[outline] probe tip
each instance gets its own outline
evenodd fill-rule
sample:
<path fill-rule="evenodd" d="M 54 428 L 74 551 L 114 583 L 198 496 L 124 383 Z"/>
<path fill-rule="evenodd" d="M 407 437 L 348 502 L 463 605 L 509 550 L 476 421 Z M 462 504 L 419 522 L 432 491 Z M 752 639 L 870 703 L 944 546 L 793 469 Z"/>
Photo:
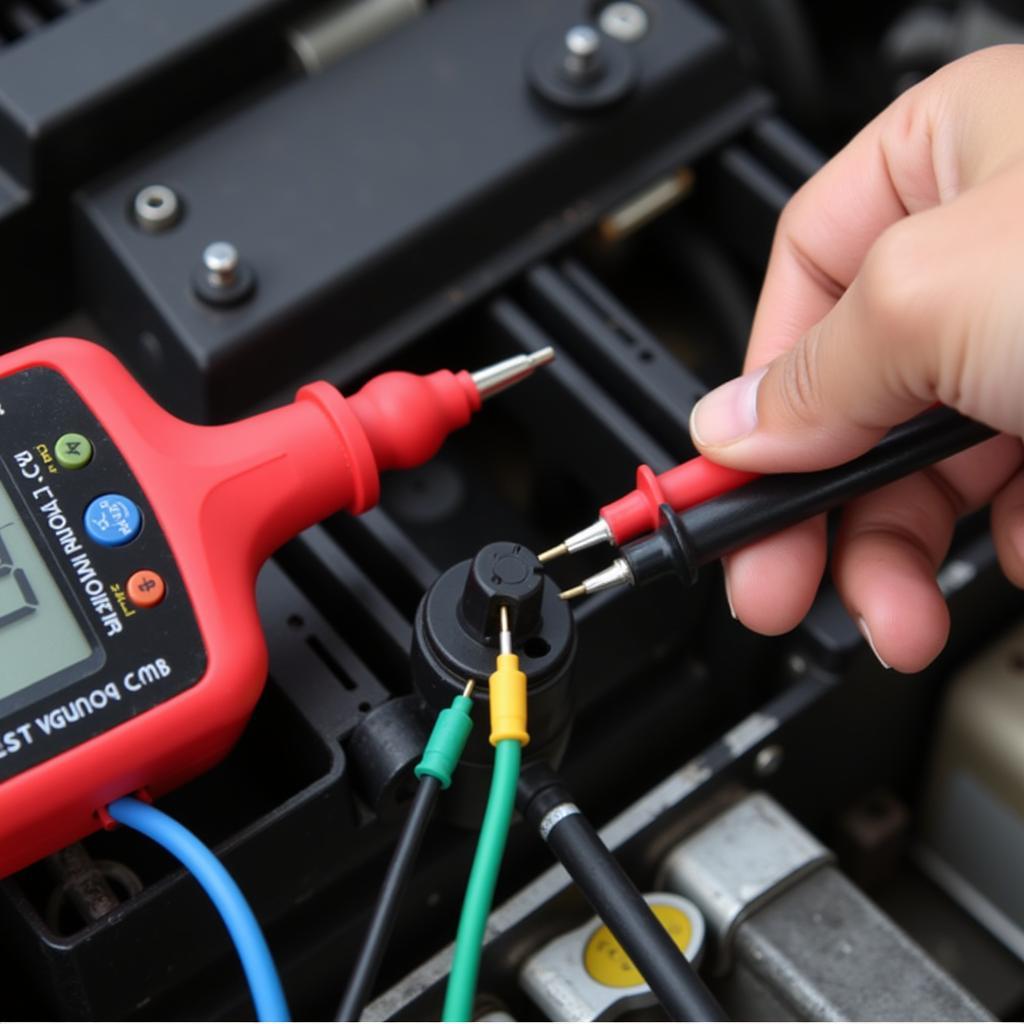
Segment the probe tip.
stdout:
<path fill-rule="evenodd" d="M 538 555 L 538 559 L 542 564 L 568 554 L 569 549 L 564 542 L 544 551 Z"/>
<path fill-rule="evenodd" d="M 530 353 L 528 357 L 533 367 L 536 368 L 554 361 L 556 357 L 555 349 L 551 346 L 547 346 Z"/>
<path fill-rule="evenodd" d="M 512 357 L 472 373 L 471 377 L 479 392 L 481 399 L 486 399 L 527 378 L 539 367 L 551 362 L 555 357 L 555 350 L 549 346 L 531 353 Z"/>
<path fill-rule="evenodd" d="M 499 641 L 499 650 L 502 655 L 507 655 L 512 653 L 512 636 L 510 626 L 509 613 L 506 605 L 501 605 L 499 609 L 499 620 L 500 624 Z"/>
<path fill-rule="evenodd" d="M 465 697 L 471 697 L 475 689 L 476 683 L 474 679 L 470 678 L 467 682 L 462 695 Z"/>
<path fill-rule="evenodd" d="M 586 579 L 579 585 L 561 593 L 560 597 L 564 600 L 571 600 L 577 597 L 624 585 L 633 585 L 635 581 L 631 568 L 625 559 L 619 557 L 608 568 Z"/>

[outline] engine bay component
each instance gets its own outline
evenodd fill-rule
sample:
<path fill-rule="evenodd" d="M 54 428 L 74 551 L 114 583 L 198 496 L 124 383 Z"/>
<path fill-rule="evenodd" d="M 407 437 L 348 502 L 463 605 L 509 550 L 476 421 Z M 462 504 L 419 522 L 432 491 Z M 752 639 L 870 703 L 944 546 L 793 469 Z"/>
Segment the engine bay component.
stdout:
<path fill-rule="evenodd" d="M 769 796 L 754 792 L 703 826 L 668 854 L 663 869 L 664 886 L 687 895 L 703 910 L 718 949 L 717 969 L 726 975 L 721 984 L 724 1003 L 734 1018 L 817 1020 L 991 1020 L 991 1015 L 832 865 L 829 853 Z"/>
<path fill-rule="evenodd" d="M 524 763 L 541 761 L 558 766 L 568 743 L 574 707 L 572 677 L 577 635 L 572 615 L 558 596 L 558 587 L 544 574 L 535 554 L 520 544 L 496 541 L 480 550 L 472 560 L 461 562 L 442 574 L 424 595 L 415 615 L 412 652 L 413 678 L 417 691 L 430 709 L 445 707 L 470 678 L 481 681 L 473 695 L 483 716 L 490 691 L 484 682 L 492 674 L 499 638 L 501 609 L 506 609 L 524 670 L 529 680 L 530 743 L 523 751 Z M 473 827 L 484 804 L 493 755 L 486 730 L 479 730 L 468 742 L 461 771 L 444 803 L 446 812 Z"/>
<path fill-rule="evenodd" d="M 650 1009 L 658 1003 L 637 969 L 605 924 L 594 918 L 574 930 L 554 939 L 526 961 L 520 972 L 520 982 L 533 1001 L 552 1020 L 593 1021 L 619 1018 L 623 1013 Z M 695 966 L 699 966 L 704 946 L 705 929 L 702 914 L 692 902 L 671 892 L 644 894 L 645 899 L 678 946 Z"/>
<path fill-rule="evenodd" d="M 962 668 L 952 682 L 943 705 L 927 792 L 924 826 L 918 854 L 923 867 L 952 897 L 968 907 L 1005 944 L 1024 957 L 1024 899 L 1015 868 L 1024 854 L 1024 691 L 1021 686 L 1024 644 L 1024 628 L 1017 626 Z"/>

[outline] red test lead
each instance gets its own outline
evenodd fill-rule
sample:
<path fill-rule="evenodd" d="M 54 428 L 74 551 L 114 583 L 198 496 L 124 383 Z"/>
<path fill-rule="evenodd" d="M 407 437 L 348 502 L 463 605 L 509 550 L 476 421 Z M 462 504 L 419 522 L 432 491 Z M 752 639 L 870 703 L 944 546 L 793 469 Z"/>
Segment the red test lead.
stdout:
<path fill-rule="evenodd" d="M 656 530 L 660 524 L 660 507 L 667 504 L 676 511 L 681 511 L 728 492 L 755 479 L 757 475 L 712 463 L 701 455 L 657 475 L 645 464 L 637 469 L 637 488 L 621 498 L 602 507 L 598 521 L 538 556 L 541 562 L 547 562 L 566 554 L 573 553 L 604 543 L 620 545 L 637 536 Z"/>

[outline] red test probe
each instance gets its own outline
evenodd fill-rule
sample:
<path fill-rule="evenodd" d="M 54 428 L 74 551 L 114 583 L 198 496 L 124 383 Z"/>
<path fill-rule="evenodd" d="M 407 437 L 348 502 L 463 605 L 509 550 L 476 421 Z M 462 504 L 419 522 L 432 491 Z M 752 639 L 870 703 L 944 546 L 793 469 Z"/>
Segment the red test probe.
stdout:
<path fill-rule="evenodd" d="M 701 455 L 657 475 L 645 464 L 637 469 L 637 487 L 626 495 L 602 507 L 597 521 L 538 556 L 542 563 L 604 543 L 618 546 L 633 538 L 657 530 L 661 522 L 662 507 L 666 505 L 676 511 L 681 511 L 728 492 L 755 479 L 759 475 L 715 464 Z"/>

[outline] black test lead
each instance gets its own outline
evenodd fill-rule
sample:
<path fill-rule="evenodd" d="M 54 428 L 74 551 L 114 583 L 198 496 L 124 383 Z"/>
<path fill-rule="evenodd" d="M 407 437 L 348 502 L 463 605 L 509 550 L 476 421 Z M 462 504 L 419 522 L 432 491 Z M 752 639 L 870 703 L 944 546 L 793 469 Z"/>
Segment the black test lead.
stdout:
<path fill-rule="evenodd" d="M 846 464 L 819 471 L 765 476 L 678 514 L 668 504 L 661 506 L 661 525 L 653 534 L 623 546 L 620 556 L 607 568 L 560 594 L 564 601 L 623 585 L 638 586 L 672 573 L 692 583 L 699 568 L 757 540 L 836 507 L 849 500 L 890 483 L 994 436 L 994 430 L 941 406 L 891 430 L 873 449 Z"/>

